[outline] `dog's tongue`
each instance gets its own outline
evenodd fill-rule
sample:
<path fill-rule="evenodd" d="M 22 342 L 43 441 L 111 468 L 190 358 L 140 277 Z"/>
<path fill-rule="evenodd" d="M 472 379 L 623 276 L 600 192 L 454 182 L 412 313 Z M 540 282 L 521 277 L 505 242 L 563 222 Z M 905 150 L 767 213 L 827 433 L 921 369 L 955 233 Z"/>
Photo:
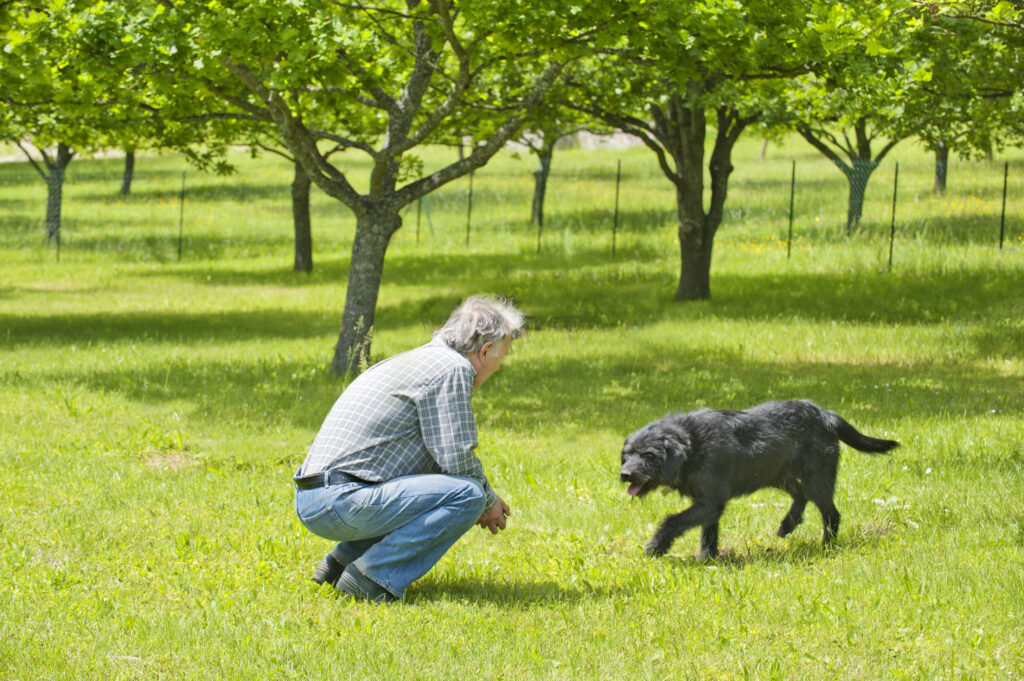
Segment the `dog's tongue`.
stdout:
<path fill-rule="evenodd" d="M 629 485 L 627 492 L 630 496 L 636 496 L 642 488 L 642 484 L 634 483 Z"/>

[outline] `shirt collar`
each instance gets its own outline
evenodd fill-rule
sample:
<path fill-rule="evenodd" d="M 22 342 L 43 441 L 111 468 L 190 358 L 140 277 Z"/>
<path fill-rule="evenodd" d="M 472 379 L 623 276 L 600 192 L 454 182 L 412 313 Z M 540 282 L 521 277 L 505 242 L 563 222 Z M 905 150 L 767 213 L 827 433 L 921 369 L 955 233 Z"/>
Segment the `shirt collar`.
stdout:
<path fill-rule="evenodd" d="M 426 345 L 433 347 L 440 348 L 459 358 L 460 363 L 470 370 L 475 378 L 477 373 L 476 369 L 466 355 L 455 350 L 443 342 L 434 338 Z"/>

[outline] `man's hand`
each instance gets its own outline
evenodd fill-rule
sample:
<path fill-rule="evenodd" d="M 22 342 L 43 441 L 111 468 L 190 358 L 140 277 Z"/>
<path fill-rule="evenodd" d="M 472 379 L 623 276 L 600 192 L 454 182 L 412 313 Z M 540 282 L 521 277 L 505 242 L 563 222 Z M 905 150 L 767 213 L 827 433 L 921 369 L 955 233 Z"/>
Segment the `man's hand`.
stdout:
<path fill-rule="evenodd" d="M 496 534 L 500 531 L 506 529 L 506 517 L 511 515 L 510 507 L 499 497 L 495 504 L 490 508 L 484 511 L 475 523 L 481 527 L 490 530 L 492 534 Z"/>

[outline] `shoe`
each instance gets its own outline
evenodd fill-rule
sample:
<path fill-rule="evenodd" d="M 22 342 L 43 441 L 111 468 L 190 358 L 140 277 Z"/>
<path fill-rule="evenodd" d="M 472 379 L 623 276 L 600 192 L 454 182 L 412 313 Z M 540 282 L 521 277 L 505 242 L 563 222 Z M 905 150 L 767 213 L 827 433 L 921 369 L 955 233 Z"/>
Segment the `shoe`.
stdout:
<path fill-rule="evenodd" d="M 366 577 L 354 567 L 348 566 L 343 572 L 337 581 L 336 588 L 341 591 L 357 599 L 380 603 L 387 603 L 394 602 L 399 599 L 385 589 Z"/>
<path fill-rule="evenodd" d="M 345 569 L 346 566 L 335 559 L 332 554 L 327 554 L 318 564 L 313 573 L 312 580 L 318 584 L 322 584 L 326 583 L 334 586 Z"/>

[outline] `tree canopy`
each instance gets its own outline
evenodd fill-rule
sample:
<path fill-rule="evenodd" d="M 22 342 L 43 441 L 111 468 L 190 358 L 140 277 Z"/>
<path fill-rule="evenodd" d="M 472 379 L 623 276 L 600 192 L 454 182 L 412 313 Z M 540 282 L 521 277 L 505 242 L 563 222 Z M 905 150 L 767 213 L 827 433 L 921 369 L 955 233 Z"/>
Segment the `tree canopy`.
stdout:
<path fill-rule="evenodd" d="M 206 3 L 129 0 L 107 10 L 122 28 L 130 79 L 148 92 L 149 105 L 164 118 L 182 119 L 182 102 L 190 110 L 199 92 L 200 110 L 231 108 L 220 115 L 271 122 L 279 139 L 314 184 L 349 208 L 357 219 L 344 313 L 333 365 L 340 373 L 356 368 L 367 359 L 387 243 L 401 225 L 400 208 L 487 162 L 517 131 L 528 113 L 537 109 L 567 63 L 594 46 L 614 40 L 615 30 L 642 2 L 571 6 L 552 0 L 522 0 L 507 2 L 419 0 L 379 2 L 372 6 L 318 0 L 302 3 L 216 0 Z M 469 136 L 475 142 L 466 156 L 441 167 L 425 169 L 415 151 L 419 145 Z M 361 179 L 330 161 L 328 149 L 353 149 L 368 155 L 372 167 Z"/>
<path fill-rule="evenodd" d="M 32 160 L 54 192 L 74 154 L 104 147 L 139 148 L 150 144 L 183 150 L 199 166 L 221 168 L 225 145 L 242 143 L 272 149 L 295 163 L 295 196 L 308 196 L 309 182 L 346 206 L 356 218 L 345 304 L 332 366 L 342 373 L 367 362 L 388 242 L 402 225 L 401 208 L 481 166 L 529 123 L 548 136 L 595 121 L 634 134 L 651 150 L 667 180 L 675 187 L 681 270 L 676 300 L 710 298 L 711 252 L 726 204 L 734 143 L 751 124 L 796 130 L 851 178 L 848 226 L 855 225 L 867 176 L 898 140 L 915 134 L 936 145 L 955 140 L 978 149 L 991 140 L 1024 140 L 1024 7 L 1019 0 L 855 0 L 838 4 L 809 0 L 707 0 L 698 4 L 632 0 L 569 4 L 556 0 L 382 0 L 371 5 L 332 0 L 281 2 L 277 0 L 0 0 L 0 137 L 57 153 Z M 427 168 L 417 149 L 426 144 L 468 144 L 467 153 Z M 359 176 L 337 161 L 339 149 L 365 154 L 370 170 Z"/>

